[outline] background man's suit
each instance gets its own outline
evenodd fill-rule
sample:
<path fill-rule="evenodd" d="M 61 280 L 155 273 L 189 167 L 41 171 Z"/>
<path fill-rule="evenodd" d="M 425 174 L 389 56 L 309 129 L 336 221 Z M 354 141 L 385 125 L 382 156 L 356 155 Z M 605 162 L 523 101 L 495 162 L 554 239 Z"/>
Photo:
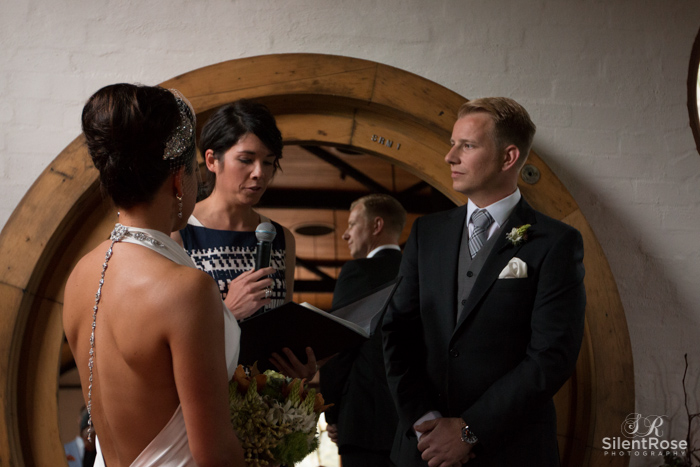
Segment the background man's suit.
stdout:
<path fill-rule="evenodd" d="M 325 412 L 327 422 L 338 425 L 339 438 L 338 445 L 341 454 L 351 446 L 373 451 L 390 451 L 397 425 L 397 416 L 386 380 L 386 372 L 384 366 L 380 325 L 378 325 L 375 334 L 358 348 L 340 354 L 321 367 L 321 391 L 327 403 L 337 404 Z M 372 290 L 396 278 L 402 256 L 400 251 L 393 249 L 384 249 L 379 251 L 371 258 L 356 259 L 346 262 L 339 275 L 334 292 L 333 301 L 333 308 L 349 303 Z"/>
<path fill-rule="evenodd" d="M 437 410 L 445 417 L 462 417 L 480 440 L 469 466 L 553 466 L 559 464 L 556 434 L 556 417 L 552 397 L 574 370 L 583 333 L 585 300 L 582 238 L 575 229 L 535 211 L 522 198 L 503 227 L 494 234 L 498 236 L 478 276 L 457 320 L 457 261 L 462 235 L 468 235 L 466 224 L 467 206 L 420 218 L 414 224 L 404 252 L 400 273 L 403 278 L 384 319 L 384 343 L 389 383 L 399 410 L 400 421 L 392 452 L 392 461 L 403 467 L 427 465 L 420 457 L 412 424 L 429 411 Z M 498 279 L 499 274 L 514 256 L 527 263 L 528 278 Z M 527 242 L 514 247 L 505 238 L 506 231 L 530 223 Z"/>

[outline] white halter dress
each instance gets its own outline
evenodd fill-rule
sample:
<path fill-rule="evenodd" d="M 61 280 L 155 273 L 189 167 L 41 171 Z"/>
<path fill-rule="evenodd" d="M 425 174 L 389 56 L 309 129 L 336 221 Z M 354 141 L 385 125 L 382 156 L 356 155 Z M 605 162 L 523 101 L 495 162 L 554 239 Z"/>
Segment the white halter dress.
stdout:
<path fill-rule="evenodd" d="M 190 450 L 184 419 L 181 406 L 178 406 L 170 420 L 159 433 L 139 455 L 130 466 L 135 467 L 164 466 L 171 467 L 183 467 L 196 466 Z M 168 236 L 161 232 L 153 230 L 128 227 L 128 234 L 120 241 L 141 245 L 159 253 L 178 264 L 196 268 L 194 263 L 185 250 Z M 239 354 L 240 329 L 235 318 L 222 302 L 222 312 L 224 316 L 225 344 L 225 353 L 229 380 L 231 379 L 236 368 Z M 97 453 L 95 467 L 105 467 L 105 463 L 97 437 Z"/>

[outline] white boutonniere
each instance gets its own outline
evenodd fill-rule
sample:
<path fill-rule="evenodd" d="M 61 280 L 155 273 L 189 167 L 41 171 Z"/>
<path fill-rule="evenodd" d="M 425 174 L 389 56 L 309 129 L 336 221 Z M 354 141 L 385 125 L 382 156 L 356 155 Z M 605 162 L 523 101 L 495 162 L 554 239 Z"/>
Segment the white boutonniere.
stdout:
<path fill-rule="evenodd" d="M 519 227 L 513 229 L 508 233 L 506 235 L 507 240 L 513 245 L 516 246 L 527 241 L 527 231 L 531 226 L 530 224 L 526 224 Z"/>

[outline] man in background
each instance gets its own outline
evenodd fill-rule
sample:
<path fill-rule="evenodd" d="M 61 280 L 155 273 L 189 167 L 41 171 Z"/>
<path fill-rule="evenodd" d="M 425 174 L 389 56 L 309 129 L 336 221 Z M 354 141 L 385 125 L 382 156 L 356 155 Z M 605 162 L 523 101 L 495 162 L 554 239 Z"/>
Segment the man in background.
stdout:
<path fill-rule="evenodd" d="M 325 364 L 320 370 L 320 388 L 326 402 L 336 404 L 325 412 L 330 437 L 338 445 L 343 467 L 379 467 L 392 465 L 389 458 L 393 437 L 397 424 L 397 416 L 387 383 L 383 357 L 380 321 L 370 339 L 356 348 L 342 352 Z M 406 212 L 399 202 L 389 195 L 371 194 L 352 202 L 348 224 L 348 228 L 343 235 L 354 259 L 345 263 L 340 273 L 335 287 L 332 305 L 334 309 L 350 303 L 396 278 L 402 256 L 398 243 L 406 221 Z"/>
<path fill-rule="evenodd" d="M 63 445 L 69 467 L 92 467 L 96 457 L 96 449 L 93 436 L 92 441 L 88 441 L 88 420 L 89 418 L 86 407 L 82 407 L 80 414 L 79 427 L 80 425 L 80 435 L 70 442 Z"/>

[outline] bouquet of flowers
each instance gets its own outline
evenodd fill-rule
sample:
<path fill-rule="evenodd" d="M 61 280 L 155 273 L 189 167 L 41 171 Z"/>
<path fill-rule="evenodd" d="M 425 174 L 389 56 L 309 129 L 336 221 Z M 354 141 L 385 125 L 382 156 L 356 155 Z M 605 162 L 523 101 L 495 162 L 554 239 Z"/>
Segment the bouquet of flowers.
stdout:
<path fill-rule="evenodd" d="M 317 425 L 320 414 L 331 405 L 324 405 L 323 397 L 313 389 L 309 389 L 303 380 L 289 378 L 277 372 L 269 370 L 261 374 L 255 366 L 248 368 L 239 365 L 229 385 L 229 396 L 231 421 L 245 452 L 246 463 L 252 467 L 257 467 L 282 464 L 291 466 L 300 461 L 318 447 Z"/>

